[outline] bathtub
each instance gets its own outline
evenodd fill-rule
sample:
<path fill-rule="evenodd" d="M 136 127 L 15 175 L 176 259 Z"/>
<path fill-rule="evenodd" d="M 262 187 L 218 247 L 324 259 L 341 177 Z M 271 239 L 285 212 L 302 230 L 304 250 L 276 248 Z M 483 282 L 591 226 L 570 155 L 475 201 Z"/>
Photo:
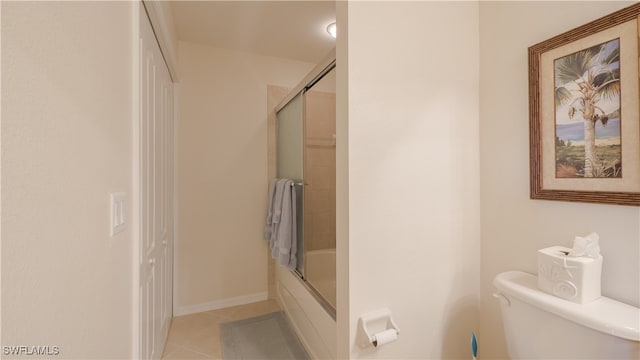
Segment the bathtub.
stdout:
<path fill-rule="evenodd" d="M 336 260 L 335 249 L 323 249 L 321 250 L 314 250 L 306 252 L 305 261 L 305 277 L 308 282 L 317 292 L 321 297 L 329 303 L 335 311 L 336 305 Z"/>
<path fill-rule="evenodd" d="M 337 359 L 335 308 L 335 249 L 310 251 L 305 254 L 305 269 L 306 281 L 301 280 L 296 274 L 281 266 L 276 266 L 276 284 L 278 300 L 283 310 L 299 338 L 312 359 Z M 333 313 L 327 307 L 327 303 L 332 303 Z"/>

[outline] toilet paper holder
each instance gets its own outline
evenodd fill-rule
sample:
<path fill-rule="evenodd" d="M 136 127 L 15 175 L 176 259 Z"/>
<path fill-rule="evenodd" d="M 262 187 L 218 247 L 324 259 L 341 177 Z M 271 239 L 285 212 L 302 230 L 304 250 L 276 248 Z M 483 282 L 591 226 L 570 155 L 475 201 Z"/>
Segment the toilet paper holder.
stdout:
<path fill-rule="evenodd" d="M 361 315 L 359 319 L 360 335 L 360 347 L 367 347 L 372 345 L 377 348 L 377 347 L 396 340 L 400 332 L 399 329 L 391 315 L 390 309 L 384 308 Z"/>

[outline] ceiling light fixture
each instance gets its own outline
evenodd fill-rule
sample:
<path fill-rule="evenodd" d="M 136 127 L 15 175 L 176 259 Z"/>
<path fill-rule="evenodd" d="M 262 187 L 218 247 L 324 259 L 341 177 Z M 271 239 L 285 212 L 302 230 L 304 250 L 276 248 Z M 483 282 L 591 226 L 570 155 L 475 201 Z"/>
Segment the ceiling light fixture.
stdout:
<path fill-rule="evenodd" d="M 326 29 L 329 34 L 334 38 L 336 38 L 336 23 L 334 22 L 330 24 L 329 24 Z"/>

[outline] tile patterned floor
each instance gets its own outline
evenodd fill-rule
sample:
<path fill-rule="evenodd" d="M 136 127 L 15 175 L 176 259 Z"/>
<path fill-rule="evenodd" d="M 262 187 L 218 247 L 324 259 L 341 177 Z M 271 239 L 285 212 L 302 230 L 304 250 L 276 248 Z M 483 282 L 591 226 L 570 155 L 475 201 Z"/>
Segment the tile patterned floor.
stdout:
<path fill-rule="evenodd" d="M 175 317 L 172 322 L 162 359 L 222 359 L 219 324 L 226 322 L 244 319 L 262 315 L 281 310 L 275 299 L 265 301 L 194 314 Z"/>

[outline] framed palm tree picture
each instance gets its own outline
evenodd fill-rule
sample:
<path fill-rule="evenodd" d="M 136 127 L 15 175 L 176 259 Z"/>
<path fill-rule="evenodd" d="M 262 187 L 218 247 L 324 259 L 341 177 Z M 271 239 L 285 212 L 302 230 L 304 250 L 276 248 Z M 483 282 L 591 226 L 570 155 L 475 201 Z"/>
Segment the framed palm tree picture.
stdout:
<path fill-rule="evenodd" d="M 535 45 L 529 47 L 529 94 L 531 199 L 537 199 L 632 205 L 640 205 L 640 106 L 639 53 L 638 47 L 640 4 L 636 4 Z"/>

